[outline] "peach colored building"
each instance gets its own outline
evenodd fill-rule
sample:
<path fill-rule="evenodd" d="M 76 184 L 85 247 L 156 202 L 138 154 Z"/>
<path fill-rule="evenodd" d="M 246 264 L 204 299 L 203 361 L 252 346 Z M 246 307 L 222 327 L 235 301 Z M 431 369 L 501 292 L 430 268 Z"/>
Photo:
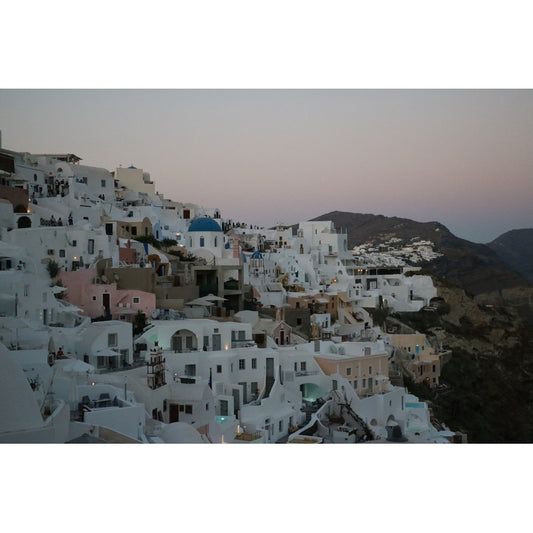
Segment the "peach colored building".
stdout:
<path fill-rule="evenodd" d="M 371 347 L 356 346 L 360 343 L 342 343 L 338 345 L 338 352 L 345 352 L 334 354 L 324 354 L 316 355 L 315 359 L 323 372 L 327 375 L 339 374 L 349 381 L 358 395 L 363 396 L 383 392 L 387 389 L 389 371 L 388 370 L 388 356 L 386 352 L 377 351 L 373 353 Z M 346 354 L 346 351 L 355 353 Z"/>
<path fill-rule="evenodd" d="M 126 239 L 138 237 L 143 236 L 147 236 L 152 235 L 152 225 L 148 217 L 145 217 L 141 220 L 116 220 L 117 232 L 117 237 Z"/>
<path fill-rule="evenodd" d="M 314 295 L 307 293 L 299 293 L 291 292 L 287 297 L 287 302 L 291 309 L 309 309 L 311 313 L 329 313 L 334 321 L 337 318 L 338 300 L 337 294 L 318 293 Z"/>
<path fill-rule="evenodd" d="M 156 308 L 156 297 L 154 293 L 138 290 L 117 289 L 116 283 L 96 283 L 97 277 L 97 269 L 82 269 L 74 271 L 62 272 L 59 277 L 67 289 L 65 297 L 69 303 L 81 308 L 83 315 L 93 318 L 106 316 L 116 320 L 131 322 L 138 311 L 143 312 L 148 318 L 150 312 Z"/>
<path fill-rule="evenodd" d="M 440 354 L 436 353 L 424 334 L 396 334 L 390 335 L 391 343 L 396 350 L 395 357 L 397 364 L 399 362 L 416 383 L 425 381 L 432 387 L 438 386 L 439 382 L 441 366 Z"/>

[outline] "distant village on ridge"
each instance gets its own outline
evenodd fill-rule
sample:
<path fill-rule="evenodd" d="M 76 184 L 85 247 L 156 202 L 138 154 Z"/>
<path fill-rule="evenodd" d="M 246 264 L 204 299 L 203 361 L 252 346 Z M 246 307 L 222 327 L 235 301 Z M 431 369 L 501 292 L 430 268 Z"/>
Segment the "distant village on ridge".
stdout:
<path fill-rule="evenodd" d="M 268 229 L 236 221 L 215 206 L 206 207 L 163 197 L 148 172 L 133 165 L 109 170 L 82 164 L 82 157 L 71 153 L 35 154 L 6 149 L 0 141 L 0 443 L 265 443 L 312 444 L 463 443 L 469 436 L 436 420 L 427 404 L 409 390 L 410 383 L 439 391 L 441 370 L 451 357 L 450 349 L 422 333 L 398 325 L 385 328 L 382 316 L 394 312 L 442 312 L 446 305 L 421 265 L 439 255 L 430 239 L 414 238 L 407 242 L 393 237 L 378 246 L 371 242 L 349 248 L 346 230 L 330 221 L 303 221 L 298 224 Z"/>

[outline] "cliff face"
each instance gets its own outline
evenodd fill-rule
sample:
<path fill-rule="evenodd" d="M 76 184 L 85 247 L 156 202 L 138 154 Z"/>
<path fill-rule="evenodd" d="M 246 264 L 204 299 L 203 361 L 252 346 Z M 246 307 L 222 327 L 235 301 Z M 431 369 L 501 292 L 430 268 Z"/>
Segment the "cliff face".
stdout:
<path fill-rule="evenodd" d="M 410 327 L 426 334 L 431 343 L 452 352 L 452 358 L 442 367 L 440 381 L 443 386 L 435 390 L 423 385 L 408 384 L 409 390 L 429 403 L 434 417 L 455 431 L 461 431 L 467 434 L 469 443 L 528 443 L 533 441 L 533 328 L 523 325 L 515 308 L 480 305 L 463 290 L 456 287 L 438 285 L 438 294 L 447 304 L 448 313 L 440 315 L 434 312 L 396 313 L 392 316 Z"/>
<path fill-rule="evenodd" d="M 454 430 L 467 432 L 469 442 L 501 443 L 533 442 L 533 285 L 513 268 L 509 256 L 504 260 L 501 247 L 473 243 L 456 237 L 438 222 L 420 223 L 400 218 L 332 211 L 314 220 L 332 220 L 336 227 L 346 230 L 350 247 L 368 242 L 380 244 L 394 237 L 408 241 L 415 237 L 434 242 L 434 251 L 443 255 L 422 265 L 423 271 L 431 275 L 441 297 L 446 304 L 446 314 L 423 311 L 416 313 L 395 313 L 393 317 L 412 329 L 425 333 L 437 344 L 452 351 L 452 358 L 442 367 L 441 382 L 446 386 L 436 391 L 422 385 L 411 384 L 413 393 L 428 401 L 436 418 Z M 518 241 L 513 241 L 512 250 L 519 246 Z M 502 241 L 509 242 L 508 236 Z"/>

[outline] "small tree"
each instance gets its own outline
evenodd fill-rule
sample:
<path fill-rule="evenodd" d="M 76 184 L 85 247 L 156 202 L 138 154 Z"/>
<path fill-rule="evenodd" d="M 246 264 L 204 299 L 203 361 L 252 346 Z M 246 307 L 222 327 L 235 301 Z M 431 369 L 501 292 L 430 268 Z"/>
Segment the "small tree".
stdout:
<path fill-rule="evenodd" d="M 58 263 L 54 260 L 50 260 L 47 264 L 47 267 L 46 267 L 51 279 L 53 279 L 59 274 L 60 268 Z"/>
<path fill-rule="evenodd" d="M 171 247 L 171 246 L 175 246 L 177 245 L 177 241 L 173 239 L 168 238 L 164 238 L 161 242 L 161 245 L 165 250 Z"/>
<path fill-rule="evenodd" d="M 146 326 L 146 317 L 144 313 L 139 310 L 135 316 L 134 318 L 133 325 L 133 334 L 136 335 L 142 333 L 144 329 Z"/>

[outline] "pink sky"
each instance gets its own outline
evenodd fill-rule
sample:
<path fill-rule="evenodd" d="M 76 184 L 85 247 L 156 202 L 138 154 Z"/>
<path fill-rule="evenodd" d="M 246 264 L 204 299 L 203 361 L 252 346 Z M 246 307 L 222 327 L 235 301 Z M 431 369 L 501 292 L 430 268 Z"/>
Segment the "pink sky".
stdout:
<path fill-rule="evenodd" d="M 533 90 L 271 90 L 1 90 L 0 97 L 2 140 L 3 148 L 33 152 L 73 152 L 83 158 L 83 163 L 108 168 L 131 164 L 150 172 L 158 190 L 170 199 L 220 208 L 224 217 L 266 226 L 281 222 L 291 224 L 335 210 L 400 216 L 420 221 L 439 220 L 459 237 L 486 243 L 507 230 L 533 226 L 533 150 Z"/>

